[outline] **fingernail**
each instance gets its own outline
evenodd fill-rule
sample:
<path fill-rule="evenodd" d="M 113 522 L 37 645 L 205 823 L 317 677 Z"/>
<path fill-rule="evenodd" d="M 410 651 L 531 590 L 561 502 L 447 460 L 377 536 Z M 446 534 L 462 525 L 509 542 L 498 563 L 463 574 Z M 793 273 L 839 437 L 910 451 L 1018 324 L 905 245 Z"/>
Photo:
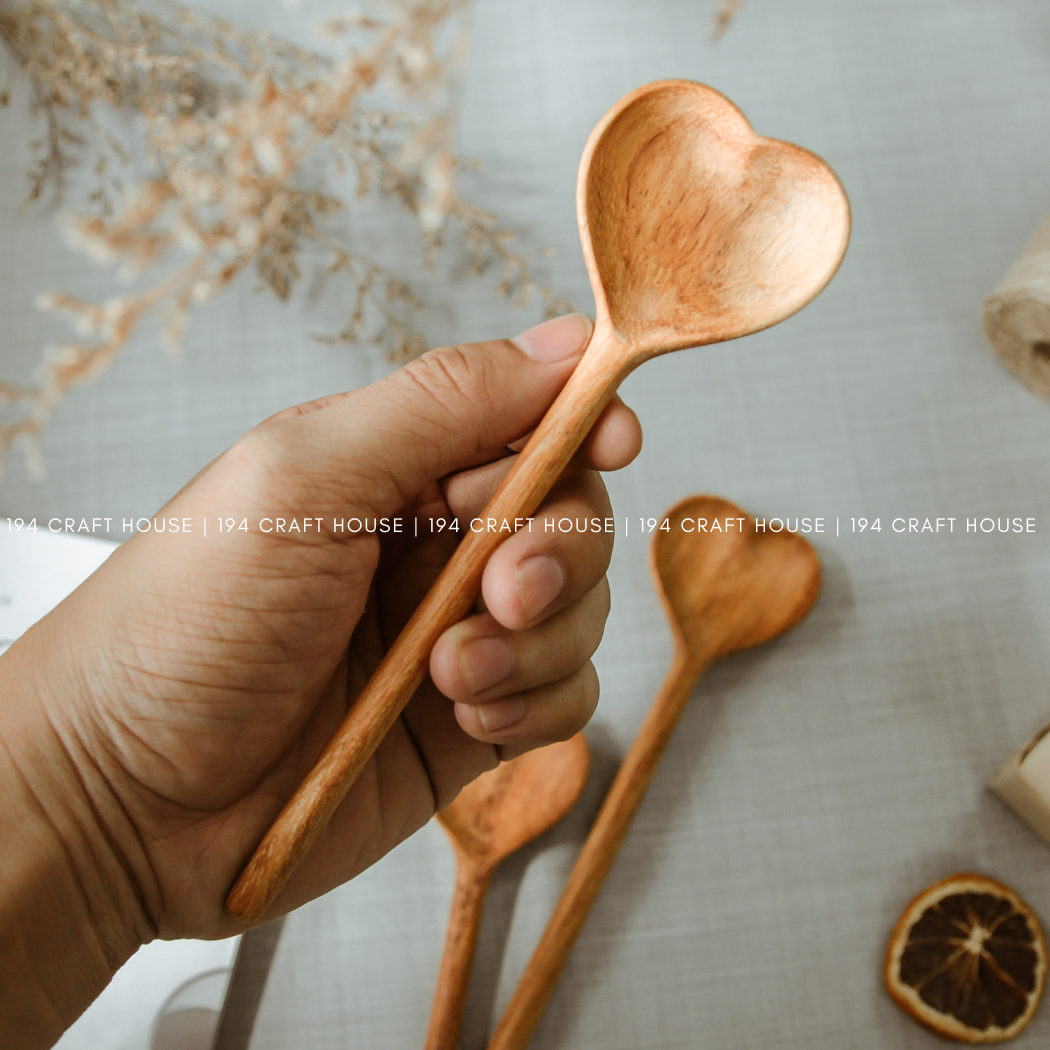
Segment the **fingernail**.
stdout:
<path fill-rule="evenodd" d="M 565 574 L 559 563 L 549 556 L 534 556 L 520 563 L 517 567 L 516 572 L 519 597 L 530 623 L 538 616 L 561 594 L 565 581 Z"/>
<path fill-rule="evenodd" d="M 583 314 L 574 313 L 547 320 L 510 340 L 529 357 L 542 362 L 558 362 L 581 352 L 585 347 L 593 329 L 592 321 Z"/>
<path fill-rule="evenodd" d="M 476 705 L 475 709 L 486 733 L 494 733 L 510 727 L 520 721 L 524 713 L 524 704 L 521 698 L 513 697 L 486 702 L 482 704 Z"/>
<path fill-rule="evenodd" d="M 461 673 L 471 693 L 477 695 L 506 679 L 511 673 L 514 667 L 514 652 L 508 643 L 499 638 L 476 638 L 459 645 L 459 662 Z"/>

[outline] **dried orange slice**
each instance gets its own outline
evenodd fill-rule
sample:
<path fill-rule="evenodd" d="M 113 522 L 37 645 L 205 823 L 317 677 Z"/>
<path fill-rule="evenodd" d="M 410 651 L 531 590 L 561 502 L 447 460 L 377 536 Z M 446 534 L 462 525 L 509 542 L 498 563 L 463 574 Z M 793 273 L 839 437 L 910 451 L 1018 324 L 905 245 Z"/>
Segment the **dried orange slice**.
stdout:
<path fill-rule="evenodd" d="M 985 876 L 960 872 L 929 887 L 911 901 L 893 929 L 885 961 L 884 978 L 891 997 L 908 1015 L 940 1036 L 960 1042 L 987 1043 L 1004 1041 L 1018 1034 L 1030 1021 L 1042 995 L 1047 972 L 1047 949 L 1043 930 L 1030 908 L 1013 890 Z"/>

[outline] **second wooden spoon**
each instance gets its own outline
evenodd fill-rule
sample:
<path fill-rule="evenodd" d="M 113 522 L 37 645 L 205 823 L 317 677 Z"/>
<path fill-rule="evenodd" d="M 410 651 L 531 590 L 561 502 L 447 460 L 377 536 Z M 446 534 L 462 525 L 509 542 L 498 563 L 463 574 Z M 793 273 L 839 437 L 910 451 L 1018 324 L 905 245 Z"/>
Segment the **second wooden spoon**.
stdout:
<path fill-rule="evenodd" d="M 470 973 L 483 907 L 484 896 L 496 867 L 501 861 L 554 826 L 571 810 L 586 784 L 589 768 L 589 751 L 582 733 L 568 740 L 530 751 L 487 772 L 464 788 L 456 800 L 437 816 L 451 840 L 457 857 L 457 881 L 426 1042 L 426 1050 L 456 1050 L 467 996 Z"/>
<path fill-rule="evenodd" d="M 607 875 L 697 679 L 711 663 L 732 653 L 768 642 L 802 621 L 818 597 L 821 583 L 820 561 L 810 544 L 798 534 L 757 532 L 754 520 L 734 504 L 714 496 L 691 496 L 677 504 L 666 515 L 670 530 L 655 532 L 651 555 L 654 577 L 675 638 L 673 665 L 611 787 L 554 912 L 487 1050 L 522 1050 L 526 1047 L 579 933 Z"/>

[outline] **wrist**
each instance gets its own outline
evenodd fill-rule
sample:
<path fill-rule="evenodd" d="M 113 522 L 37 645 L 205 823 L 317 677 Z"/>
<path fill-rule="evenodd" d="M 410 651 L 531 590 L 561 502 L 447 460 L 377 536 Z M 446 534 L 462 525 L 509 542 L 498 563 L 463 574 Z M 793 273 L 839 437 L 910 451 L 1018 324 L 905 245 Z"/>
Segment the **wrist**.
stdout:
<path fill-rule="evenodd" d="M 104 815 L 108 807 L 103 777 L 89 760 L 71 728 L 74 719 L 56 719 L 56 707 L 74 709 L 75 693 L 60 667 L 45 620 L 0 657 L 0 1030 L 14 1035 L 13 1048 L 29 1050 L 51 1046 L 108 983 L 113 974 L 140 945 L 153 937 L 152 929 L 124 852 L 118 848 Z"/>

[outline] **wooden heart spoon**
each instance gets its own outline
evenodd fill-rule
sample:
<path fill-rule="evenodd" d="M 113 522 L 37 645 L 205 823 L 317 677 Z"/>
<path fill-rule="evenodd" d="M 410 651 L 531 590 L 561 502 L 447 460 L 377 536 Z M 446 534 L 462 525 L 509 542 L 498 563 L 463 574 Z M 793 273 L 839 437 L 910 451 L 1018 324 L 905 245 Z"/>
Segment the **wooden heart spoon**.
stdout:
<path fill-rule="evenodd" d="M 594 129 L 583 152 L 577 184 L 577 212 L 583 249 L 596 303 L 596 325 L 584 356 L 481 516 L 502 523 L 531 515 L 562 472 L 623 379 L 638 365 L 660 353 L 744 336 L 781 321 L 812 300 L 834 275 L 846 248 L 850 224 L 847 198 L 833 173 L 818 157 L 796 146 L 755 135 L 741 112 L 720 93 L 690 81 L 672 80 L 645 85 L 620 100 Z M 482 571 L 503 534 L 489 529 L 468 534 L 349 711 L 309 774 L 278 816 L 228 896 L 227 909 L 245 923 L 259 919 L 272 902 L 425 676 L 430 652 L 440 635 L 468 613 L 479 591 Z"/>
<path fill-rule="evenodd" d="M 543 935 L 490 1042 L 488 1050 L 525 1050 L 566 960 L 606 877 L 698 677 L 717 659 L 770 641 L 803 620 L 818 597 L 821 580 L 820 561 L 810 544 L 798 534 L 757 532 L 754 520 L 734 504 L 714 496 L 692 496 L 680 502 L 666 514 L 671 531 L 656 531 L 651 550 L 652 572 L 675 638 L 673 665 L 611 787 Z M 699 531 L 698 518 L 707 530 L 718 519 L 722 531 Z"/>
<path fill-rule="evenodd" d="M 457 881 L 427 1036 L 426 1050 L 457 1050 L 485 894 L 494 871 L 500 862 L 557 824 L 575 804 L 586 784 L 589 768 L 589 751 L 582 733 L 566 741 L 530 751 L 493 769 L 465 787 L 455 801 L 437 816 L 451 839 L 457 858 Z"/>

